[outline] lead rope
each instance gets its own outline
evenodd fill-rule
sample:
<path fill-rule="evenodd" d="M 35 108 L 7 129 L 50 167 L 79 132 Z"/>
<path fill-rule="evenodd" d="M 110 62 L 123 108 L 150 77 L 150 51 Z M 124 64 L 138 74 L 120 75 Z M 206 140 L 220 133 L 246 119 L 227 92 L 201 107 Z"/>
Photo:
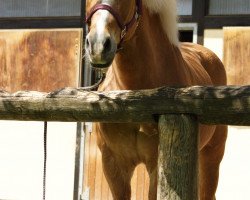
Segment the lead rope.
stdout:
<path fill-rule="evenodd" d="M 47 121 L 44 121 L 44 158 L 43 175 L 43 200 L 46 200 L 46 175 L 47 169 L 46 171 L 47 167 Z M 91 86 L 77 88 L 80 90 L 91 91 L 97 88 L 102 83 L 105 78 L 105 73 L 102 73 L 100 79 L 99 78 L 98 82 Z"/>
<path fill-rule="evenodd" d="M 77 88 L 80 90 L 88 91 L 92 91 L 98 88 L 103 81 L 104 81 L 105 77 L 105 73 L 103 72 L 101 72 L 101 76 L 97 83 L 94 84 L 90 86 L 83 87 Z"/>
<path fill-rule="evenodd" d="M 46 200 L 46 173 L 47 169 L 46 171 L 47 167 L 47 121 L 45 121 L 44 124 L 44 164 L 43 168 L 44 166 L 43 171 L 43 200 Z"/>

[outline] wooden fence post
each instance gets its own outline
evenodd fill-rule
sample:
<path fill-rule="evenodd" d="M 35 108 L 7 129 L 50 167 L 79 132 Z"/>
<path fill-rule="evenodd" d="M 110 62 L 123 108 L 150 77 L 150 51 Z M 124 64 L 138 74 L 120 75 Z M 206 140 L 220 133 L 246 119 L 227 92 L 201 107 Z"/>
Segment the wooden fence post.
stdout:
<path fill-rule="evenodd" d="M 159 125 L 159 130 L 160 134 L 159 145 L 158 172 L 158 177 L 157 200 L 198 200 L 198 123 L 195 117 L 190 115 L 180 115 L 170 114 L 160 116 Z"/>

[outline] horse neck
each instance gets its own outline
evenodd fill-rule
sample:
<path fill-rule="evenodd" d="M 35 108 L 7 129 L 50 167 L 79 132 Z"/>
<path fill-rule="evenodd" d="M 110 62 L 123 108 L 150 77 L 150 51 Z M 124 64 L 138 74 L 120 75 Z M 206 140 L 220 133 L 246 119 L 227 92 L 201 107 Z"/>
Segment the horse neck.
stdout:
<path fill-rule="evenodd" d="M 185 84 L 183 72 L 184 63 L 179 48 L 171 44 L 164 31 L 158 14 L 151 14 L 144 8 L 143 16 L 139 26 L 134 36 L 123 44 L 124 49 L 117 54 L 111 68 L 109 73 L 112 73 L 113 81 L 115 81 L 115 89 L 142 89 L 159 87 L 165 85 L 183 85 Z"/>

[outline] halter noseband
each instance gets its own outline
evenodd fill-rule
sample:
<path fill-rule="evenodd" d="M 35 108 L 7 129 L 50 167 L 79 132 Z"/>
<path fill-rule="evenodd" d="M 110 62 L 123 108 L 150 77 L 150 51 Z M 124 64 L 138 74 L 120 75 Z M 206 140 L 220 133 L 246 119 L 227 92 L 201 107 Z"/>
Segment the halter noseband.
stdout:
<path fill-rule="evenodd" d="M 118 25 L 121 30 L 120 39 L 120 41 L 118 45 L 118 49 L 122 48 L 121 47 L 121 45 L 129 29 L 136 23 L 138 25 L 140 18 L 140 17 L 142 14 L 142 4 L 141 0 L 135 0 L 136 2 L 136 8 L 133 16 L 129 22 L 124 24 L 118 12 L 111 7 L 110 5 L 101 3 L 102 4 L 96 4 L 91 10 L 89 14 L 89 15 L 86 16 L 86 22 L 89 24 L 91 21 L 92 16 L 99 10 L 106 10 L 111 13 L 116 20 Z"/>

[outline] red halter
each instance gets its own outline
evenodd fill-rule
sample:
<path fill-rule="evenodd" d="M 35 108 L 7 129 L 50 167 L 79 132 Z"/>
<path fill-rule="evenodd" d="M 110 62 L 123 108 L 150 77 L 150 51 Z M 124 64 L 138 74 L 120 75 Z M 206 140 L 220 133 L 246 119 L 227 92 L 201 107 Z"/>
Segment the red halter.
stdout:
<path fill-rule="evenodd" d="M 124 24 L 118 12 L 111 7 L 110 5 L 106 4 L 96 4 L 91 10 L 89 14 L 89 15 L 86 16 L 86 22 L 89 23 L 91 22 L 91 19 L 95 12 L 96 12 L 99 10 L 106 10 L 111 13 L 116 20 L 118 25 L 119 26 L 121 30 L 120 41 L 118 45 L 118 49 L 122 48 L 121 47 L 121 45 L 129 29 L 136 23 L 138 25 L 140 18 L 140 17 L 142 14 L 142 4 L 141 0 L 135 0 L 136 2 L 136 8 L 133 16 L 129 22 Z"/>

